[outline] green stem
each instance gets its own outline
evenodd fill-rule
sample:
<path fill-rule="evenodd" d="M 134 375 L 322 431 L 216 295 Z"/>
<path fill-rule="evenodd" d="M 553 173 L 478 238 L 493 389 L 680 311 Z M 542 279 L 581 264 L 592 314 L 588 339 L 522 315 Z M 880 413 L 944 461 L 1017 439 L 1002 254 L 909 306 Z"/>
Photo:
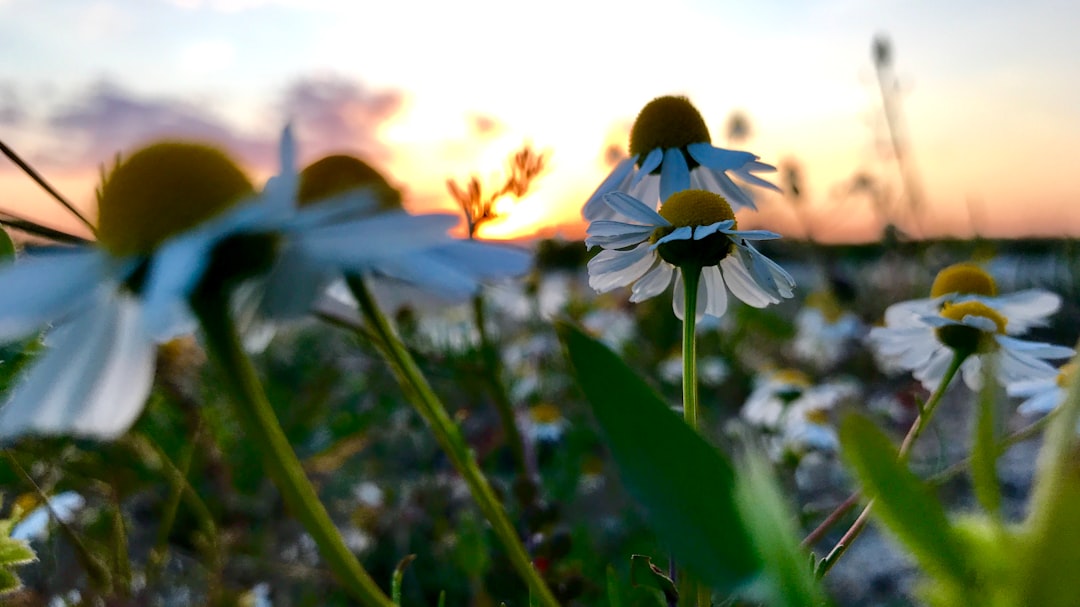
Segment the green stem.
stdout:
<path fill-rule="evenodd" d="M 910 453 L 911 448 L 929 423 L 944 393 L 971 352 L 956 351 L 950 364 L 937 388 L 923 407 L 910 428 L 899 449 L 897 459 L 901 462 L 906 462 Z M 825 576 L 859 535 L 865 526 L 873 506 L 872 498 L 861 512 L 857 519 L 829 553 L 818 565 L 817 574 L 819 578 Z"/>
<path fill-rule="evenodd" d="M 701 268 L 697 266 L 687 266 L 680 268 L 683 278 L 684 294 L 682 356 L 683 370 L 683 413 L 685 422 L 694 430 L 698 431 L 698 396 L 696 338 L 696 316 L 698 293 L 701 275 Z M 707 586 L 703 584 L 696 578 L 683 571 L 679 577 L 680 602 L 686 605 L 696 605 L 700 607 L 709 607 L 711 600 L 711 594 Z"/>
<path fill-rule="evenodd" d="M 410 354 L 398 338 L 385 316 L 378 307 L 361 278 L 357 276 L 348 276 L 347 282 L 359 304 L 362 313 L 367 319 L 381 344 L 376 345 L 389 356 L 389 362 L 405 393 L 432 430 L 439 443 L 465 481 L 478 505 L 506 550 L 512 564 L 527 584 L 530 592 L 540 604 L 549 607 L 558 607 L 558 602 L 534 567 L 512 524 L 476 462 L 469 447 L 441 401 L 430 386 Z"/>
<path fill-rule="evenodd" d="M 346 545 L 316 493 L 290 445 L 262 388 L 253 365 L 244 350 L 230 315 L 224 297 L 211 296 L 206 289 L 194 299 L 193 306 L 204 330 L 208 352 L 223 369 L 226 387 L 231 393 L 237 415 L 248 437 L 262 448 L 269 474 L 281 492 L 288 506 L 317 544 L 321 554 L 338 579 L 355 599 L 370 607 L 392 607 L 393 603 L 378 586 Z"/>
<path fill-rule="evenodd" d="M 696 430 L 698 426 L 698 395 L 696 355 L 696 320 L 697 298 L 701 272 L 701 267 L 687 267 L 681 268 L 685 291 L 682 351 L 683 373 L 683 412 L 685 421 Z"/>
<path fill-rule="evenodd" d="M 502 366 L 497 351 L 486 330 L 484 298 L 479 292 L 472 300 L 474 321 L 478 331 L 482 360 L 484 367 L 483 371 L 508 444 L 512 452 L 522 478 L 529 479 L 530 475 L 523 439 L 515 418 L 513 407 L 502 382 Z"/>

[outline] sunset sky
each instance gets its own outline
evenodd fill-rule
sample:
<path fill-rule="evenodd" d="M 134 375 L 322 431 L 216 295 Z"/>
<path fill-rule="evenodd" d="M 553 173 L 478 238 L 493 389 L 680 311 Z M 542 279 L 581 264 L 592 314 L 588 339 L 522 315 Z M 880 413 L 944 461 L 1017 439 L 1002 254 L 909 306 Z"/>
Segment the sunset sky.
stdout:
<path fill-rule="evenodd" d="M 280 128 L 291 119 L 299 136 L 302 163 L 339 150 L 360 154 L 402 188 L 409 210 L 454 209 L 445 179 L 496 181 L 508 156 L 526 142 L 549 154 L 549 169 L 505 220 L 483 232 L 491 238 L 537 233 L 581 236 L 580 207 L 611 166 L 610 146 L 625 152 L 628 129 L 639 108 L 655 96 L 685 93 L 701 111 L 717 144 L 726 145 L 725 123 L 734 110 L 749 116 L 753 132 L 739 145 L 775 165 L 796 161 L 803 176 L 803 204 L 815 236 L 827 240 L 873 240 L 882 227 L 866 196 L 848 194 L 856 173 L 872 174 L 896 198 L 902 185 L 888 148 L 871 48 L 875 35 L 891 39 L 905 134 L 924 198 L 924 215 L 906 227 L 912 234 L 1080 235 L 1080 214 L 1071 210 L 1080 199 L 1080 10 L 1066 0 L 1004 1 L 856 0 L 723 2 L 719 1 L 557 0 L 526 4 L 500 0 L 352 2 L 321 0 L 0 0 L 0 139 L 18 151 L 77 204 L 91 212 L 99 165 L 158 137 L 181 136 L 216 142 L 233 152 L 259 181 L 272 172 Z M 74 230 L 76 225 L 9 162 L 0 158 L 0 208 Z M 740 225 L 766 227 L 794 237 L 803 233 L 789 200 L 773 195 L 759 198 L 760 213 L 740 214 Z"/>

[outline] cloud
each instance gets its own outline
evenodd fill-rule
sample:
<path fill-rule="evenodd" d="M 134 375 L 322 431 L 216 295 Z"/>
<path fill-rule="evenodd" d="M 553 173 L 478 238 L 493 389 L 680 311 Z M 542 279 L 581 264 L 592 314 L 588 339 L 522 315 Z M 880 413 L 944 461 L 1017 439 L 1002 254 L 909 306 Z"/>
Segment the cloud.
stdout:
<path fill-rule="evenodd" d="M 88 94 L 74 103 L 68 103 L 50 114 L 46 123 L 64 144 L 46 149 L 43 160 L 50 163 L 71 166 L 102 163 L 117 153 L 158 139 L 177 138 L 203 141 L 220 145 L 245 162 L 261 166 L 272 165 L 276 156 L 276 133 L 268 133 L 265 138 L 253 138 L 241 135 L 199 105 L 182 100 L 166 98 L 142 98 L 112 83 L 102 82 L 92 86 Z"/>
<path fill-rule="evenodd" d="M 6 82 L 0 82 L 0 125 L 7 126 L 17 126 L 25 122 L 28 118 L 28 114 L 14 85 Z"/>
<path fill-rule="evenodd" d="M 282 106 L 283 112 L 293 123 L 305 155 L 313 153 L 344 152 L 356 153 L 370 160 L 386 160 L 390 151 L 378 138 L 378 127 L 398 112 L 404 98 L 400 92 L 374 92 L 354 81 L 336 77 L 320 77 L 300 80 L 286 90 Z"/>
<path fill-rule="evenodd" d="M 203 141 L 221 146 L 250 167 L 273 171 L 277 165 L 278 125 L 272 125 L 257 135 L 244 134 L 203 104 L 174 97 L 144 97 L 111 82 L 104 81 L 95 84 L 78 96 L 46 112 L 46 124 L 55 143 L 42 147 L 34 157 L 35 163 L 62 168 L 86 168 L 109 162 L 117 152 L 130 151 L 151 141 L 172 138 Z M 402 94 L 395 92 L 373 92 L 359 83 L 335 77 L 302 79 L 286 87 L 275 100 L 269 102 L 264 111 L 292 121 L 304 156 L 335 151 L 357 153 L 370 160 L 386 160 L 390 151 L 378 138 L 378 127 L 401 106 Z M 0 83 L 0 121 L 21 119 L 17 97 Z"/>

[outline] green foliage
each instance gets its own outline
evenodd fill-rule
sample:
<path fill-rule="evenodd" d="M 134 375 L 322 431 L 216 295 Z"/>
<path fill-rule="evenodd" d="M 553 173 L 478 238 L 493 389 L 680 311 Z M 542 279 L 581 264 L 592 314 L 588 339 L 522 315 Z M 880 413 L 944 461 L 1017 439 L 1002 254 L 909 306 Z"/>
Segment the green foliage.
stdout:
<path fill-rule="evenodd" d="M 0 265 L 13 261 L 15 259 L 16 251 L 15 244 L 6 230 L 0 227 Z"/>
<path fill-rule="evenodd" d="M 626 486 L 645 511 L 647 521 L 671 548 L 679 562 L 700 579 L 719 590 L 731 591 L 743 585 L 761 571 L 760 558 L 739 514 L 735 500 L 735 474 L 728 460 L 685 424 L 651 388 L 606 347 L 569 324 L 560 323 L 558 332 L 574 369 L 577 380 L 590 403 Z"/>
<path fill-rule="evenodd" d="M 927 489 L 923 482 L 897 460 L 897 447 L 870 420 L 854 414 L 848 416 L 841 425 L 840 436 L 843 452 L 868 494 L 873 498 L 873 511 L 898 538 L 928 572 L 950 583 L 963 586 L 970 580 L 970 573 L 965 562 L 965 556 L 947 518 L 943 506 Z"/>
<path fill-rule="evenodd" d="M 758 587 L 767 605 L 774 605 L 815 607 L 825 604 L 825 598 L 815 579 L 808 555 L 798 544 L 794 516 L 781 494 L 768 463 L 759 455 L 751 453 L 742 463 L 735 487 L 737 504 L 756 548 L 762 559 L 764 570 L 763 580 L 768 581 Z"/>
<path fill-rule="evenodd" d="M 0 596 L 17 590 L 22 587 L 22 582 L 14 570 L 16 567 L 36 561 L 38 557 L 27 541 L 12 538 L 11 533 L 17 521 L 17 516 L 12 516 L 11 518 L 0 520 Z"/>

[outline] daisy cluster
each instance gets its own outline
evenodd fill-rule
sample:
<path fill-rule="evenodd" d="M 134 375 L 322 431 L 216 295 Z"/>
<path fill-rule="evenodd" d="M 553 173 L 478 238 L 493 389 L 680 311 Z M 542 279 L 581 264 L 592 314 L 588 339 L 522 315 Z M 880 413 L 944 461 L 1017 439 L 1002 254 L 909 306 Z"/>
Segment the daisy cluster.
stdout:
<path fill-rule="evenodd" d="M 227 298 L 252 341 L 264 343 L 275 325 L 305 316 L 347 274 L 394 282 L 450 298 L 474 294 L 482 281 L 523 274 L 532 262 L 529 255 L 517 249 L 454 239 L 449 233 L 459 218 L 445 214 L 412 215 L 402 210 L 383 179 L 356 158 L 330 157 L 299 171 L 291 130 L 286 127 L 280 143 L 280 172 L 257 189 L 224 151 L 199 144 L 167 142 L 147 146 L 122 160 L 105 177 L 98 194 L 97 242 L 89 246 L 58 248 L 20 259 L 0 270 L 0 291 L 18 296 L 0 299 L 0 341 L 27 339 L 45 328 L 45 351 L 19 378 L 0 411 L 0 441 L 26 434 L 63 434 L 110 439 L 125 432 L 140 414 L 153 384 L 158 347 L 196 330 L 198 322 L 192 302 L 206 296 Z"/>

